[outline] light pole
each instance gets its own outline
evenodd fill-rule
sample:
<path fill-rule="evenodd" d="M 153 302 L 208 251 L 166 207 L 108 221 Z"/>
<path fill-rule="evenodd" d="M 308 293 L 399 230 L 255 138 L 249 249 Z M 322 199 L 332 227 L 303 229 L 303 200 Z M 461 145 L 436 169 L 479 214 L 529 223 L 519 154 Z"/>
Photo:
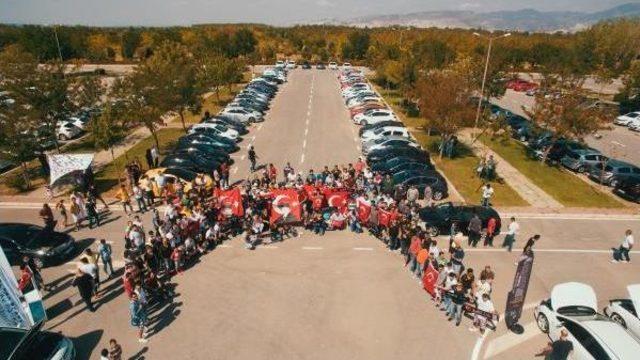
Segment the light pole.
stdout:
<path fill-rule="evenodd" d="M 484 71 L 481 88 L 481 92 L 479 97 L 477 111 L 475 121 L 475 125 L 474 127 L 477 131 L 482 106 L 482 102 L 484 97 L 484 92 L 486 80 L 492 47 L 493 41 L 498 39 L 507 37 L 511 35 L 511 33 L 508 33 L 493 37 L 489 36 L 481 35 L 480 33 L 474 32 L 473 35 L 479 37 L 488 39 L 489 41 L 486 58 Z"/>
<path fill-rule="evenodd" d="M 56 25 L 53 25 L 53 27 L 54 35 L 57 46 L 58 54 L 60 62 L 63 62 L 63 60 L 60 46 L 59 39 L 57 33 Z"/>

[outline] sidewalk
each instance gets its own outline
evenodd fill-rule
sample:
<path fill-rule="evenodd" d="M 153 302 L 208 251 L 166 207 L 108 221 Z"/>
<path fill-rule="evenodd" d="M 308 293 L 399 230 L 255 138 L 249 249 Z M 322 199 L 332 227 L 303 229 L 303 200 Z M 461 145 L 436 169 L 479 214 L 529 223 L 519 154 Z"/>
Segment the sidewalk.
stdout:
<path fill-rule="evenodd" d="M 554 209 L 558 209 L 564 206 L 533 183 L 526 177 L 501 157 L 479 141 L 472 143 L 473 138 L 471 133 L 472 129 L 464 129 L 459 133 L 458 138 L 461 142 L 470 147 L 476 156 L 481 157 L 492 154 L 497 163 L 496 168 L 497 175 L 502 178 L 525 200 L 530 203 L 532 207 L 537 208 Z"/>

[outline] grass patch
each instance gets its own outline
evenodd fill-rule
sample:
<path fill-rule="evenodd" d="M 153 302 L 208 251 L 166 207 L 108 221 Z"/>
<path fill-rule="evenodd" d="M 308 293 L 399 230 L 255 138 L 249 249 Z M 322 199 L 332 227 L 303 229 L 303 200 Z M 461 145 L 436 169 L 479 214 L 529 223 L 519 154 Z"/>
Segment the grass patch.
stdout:
<path fill-rule="evenodd" d="M 544 165 L 538 160 L 527 156 L 526 149 L 522 144 L 512 140 L 492 140 L 484 135 L 480 140 L 523 174 L 544 191 L 567 207 L 583 207 L 614 208 L 625 207 L 622 203 L 617 201 L 611 196 L 602 192 L 595 187 L 590 185 L 562 168 Z"/>
<path fill-rule="evenodd" d="M 396 114 L 399 119 L 408 127 L 416 128 L 424 126 L 424 120 L 418 116 L 416 109 L 408 104 L 398 89 L 385 89 L 376 84 L 371 82 L 377 92 L 384 97 L 385 100 Z"/>
<path fill-rule="evenodd" d="M 96 174 L 96 185 L 100 191 L 107 192 L 114 190 L 118 183 L 118 178 L 124 179 L 124 168 L 127 163 L 137 158 L 145 169 L 146 168 L 145 151 L 154 144 L 153 136 L 149 136 L 139 142 L 124 153 L 116 158 Z M 185 134 L 181 128 L 165 128 L 157 131 L 161 155 L 167 154 L 175 147 L 177 139 Z"/>
<path fill-rule="evenodd" d="M 438 159 L 438 145 L 440 138 L 439 136 L 430 136 L 423 132 L 413 132 L 413 136 L 417 139 L 420 144 L 432 154 L 432 160 L 438 169 L 442 171 L 460 194 L 467 202 L 474 203 L 479 203 L 482 196 L 481 187 L 485 184 L 477 175 L 475 170 L 480 160 L 472 154 L 471 150 L 459 144 L 457 151 L 457 157 L 450 159 L 445 157 Z M 495 206 L 530 206 L 519 194 L 503 181 L 500 179 L 491 183 L 495 191 L 491 202 Z"/>

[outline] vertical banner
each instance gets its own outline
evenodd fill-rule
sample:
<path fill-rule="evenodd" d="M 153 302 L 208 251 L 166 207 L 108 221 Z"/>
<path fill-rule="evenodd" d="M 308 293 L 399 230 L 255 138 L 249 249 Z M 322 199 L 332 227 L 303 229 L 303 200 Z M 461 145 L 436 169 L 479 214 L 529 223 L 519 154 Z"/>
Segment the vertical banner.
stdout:
<path fill-rule="evenodd" d="M 519 259 L 512 288 L 509 292 L 508 295 L 505 311 L 505 319 L 507 328 L 511 330 L 517 329 L 516 325 L 521 316 L 529 283 L 534 258 L 533 253 L 528 254 L 523 254 Z"/>
<path fill-rule="evenodd" d="M 1 247 L 0 250 L 0 327 L 17 327 L 25 329 L 29 329 L 31 326 L 30 318 L 24 307 L 20 298 L 21 296 L 17 283 L 10 265 Z"/>
<path fill-rule="evenodd" d="M 424 273 L 422 280 L 423 284 L 423 288 L 433 297 L 437 296 L 436 295 L 437 280 L 439 276 L 439 272 L 433 265 L 429 260 L 429 264 Z"/>

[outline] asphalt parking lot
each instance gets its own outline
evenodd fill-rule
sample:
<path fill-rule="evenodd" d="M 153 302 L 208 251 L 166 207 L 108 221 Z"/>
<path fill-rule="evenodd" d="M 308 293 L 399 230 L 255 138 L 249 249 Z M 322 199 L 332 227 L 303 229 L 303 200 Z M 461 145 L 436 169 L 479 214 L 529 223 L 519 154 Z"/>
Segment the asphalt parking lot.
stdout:
<path fill-rule="evenodd" d="M 527 359 L 545 345 L 546 339 L 533 322 L 532 307 L 547 296 L 553 285 L 566 281 L 581 281 L 594 286 L 602 308 L 609 298 L 624 297 L 626 285 L 637 282 L 639 253 L 632 253 L 632 264 L 610 264 L 610 248 L 619 245 L 625 229 L 638 230 L 638 216 L 562 215 L 530 214 L 518 217 L 522 230 L 512 254 L 499 248 L 503 236 L 496 237 L 495 248 L 467 249 L 466 264 L 478 271 L 490 264 L 497 274 L 492 296 L 498 312 L 502 312 L 514 274 L 519 250 L 529 236 L 539 232 L 543 238 L 536 247 L 536 258 L 521 323 L 526 331 L 521 335 L 512 334 L 500 322 L 496 332 L 488 332 L 485 338 L 467 330 L 472 323 L 467 319 L 458 328 L 435 308 L 416 280 L 405 270 L 403 258 L 398 253 L 390 253 L 373 237 L 346 232 L 331 232 L 322 238 L 308 233 L 252 252 L 244 249 L 240 239 L 232 240 L 205 256 L 184 274 L 174 277 L 178 295 L 174 302 L 152 310 L 149 343 L 142 345 L 136 340 L 135 329 L 129 325 L 128 303 L 118 279 L 102 285 L 106 292 L 96 313 L 85 311 L 76 290 L 69 285 L 76 263 L 72 262 L 44 270 L 45 280 L 58 285 L 44 300 L 52 315 L 46 327 L 74 338 L 81 359 L 97 359 L 110 338 L 116 338 L 123 346 L 126 357 L 157 359 L 386 359 L 413 357 L 441 359 Z M 335 73 L 325 70 L 294 70 L 274 101 L 265 122 L 256 125 L 242 143 L 243 149 L 234 155 L 236 162 L 231 170 L 233 181 L 249 176 L 246 145 L 253 143 L 261 164 L 274 163 L 280 173 L 287 160 L 298 171 L 355 161 L 359 153 L 356 128 L 350 121 L 339 94 Z M 95 246 L 97 239 L 104 238 L 112 243 L 114 254 L 122 254 L 126 214 L 115 208 L 105 219 L 109 222 L 97 230 L 84 229 L 73 234 L 83 247 Z M 39 223 L 36 205 L 16 204 L 0 206 L 2 220 Z M 115 257 L 115 267 L 122 267 L 122 258 Z M 145 225 L 152 226 L 149 217 L 144 215 Z M 509 214 L 502 214 L 505 229 Z M 446 246 L 446 239 L 441 239 L 441 247 Z"/>

